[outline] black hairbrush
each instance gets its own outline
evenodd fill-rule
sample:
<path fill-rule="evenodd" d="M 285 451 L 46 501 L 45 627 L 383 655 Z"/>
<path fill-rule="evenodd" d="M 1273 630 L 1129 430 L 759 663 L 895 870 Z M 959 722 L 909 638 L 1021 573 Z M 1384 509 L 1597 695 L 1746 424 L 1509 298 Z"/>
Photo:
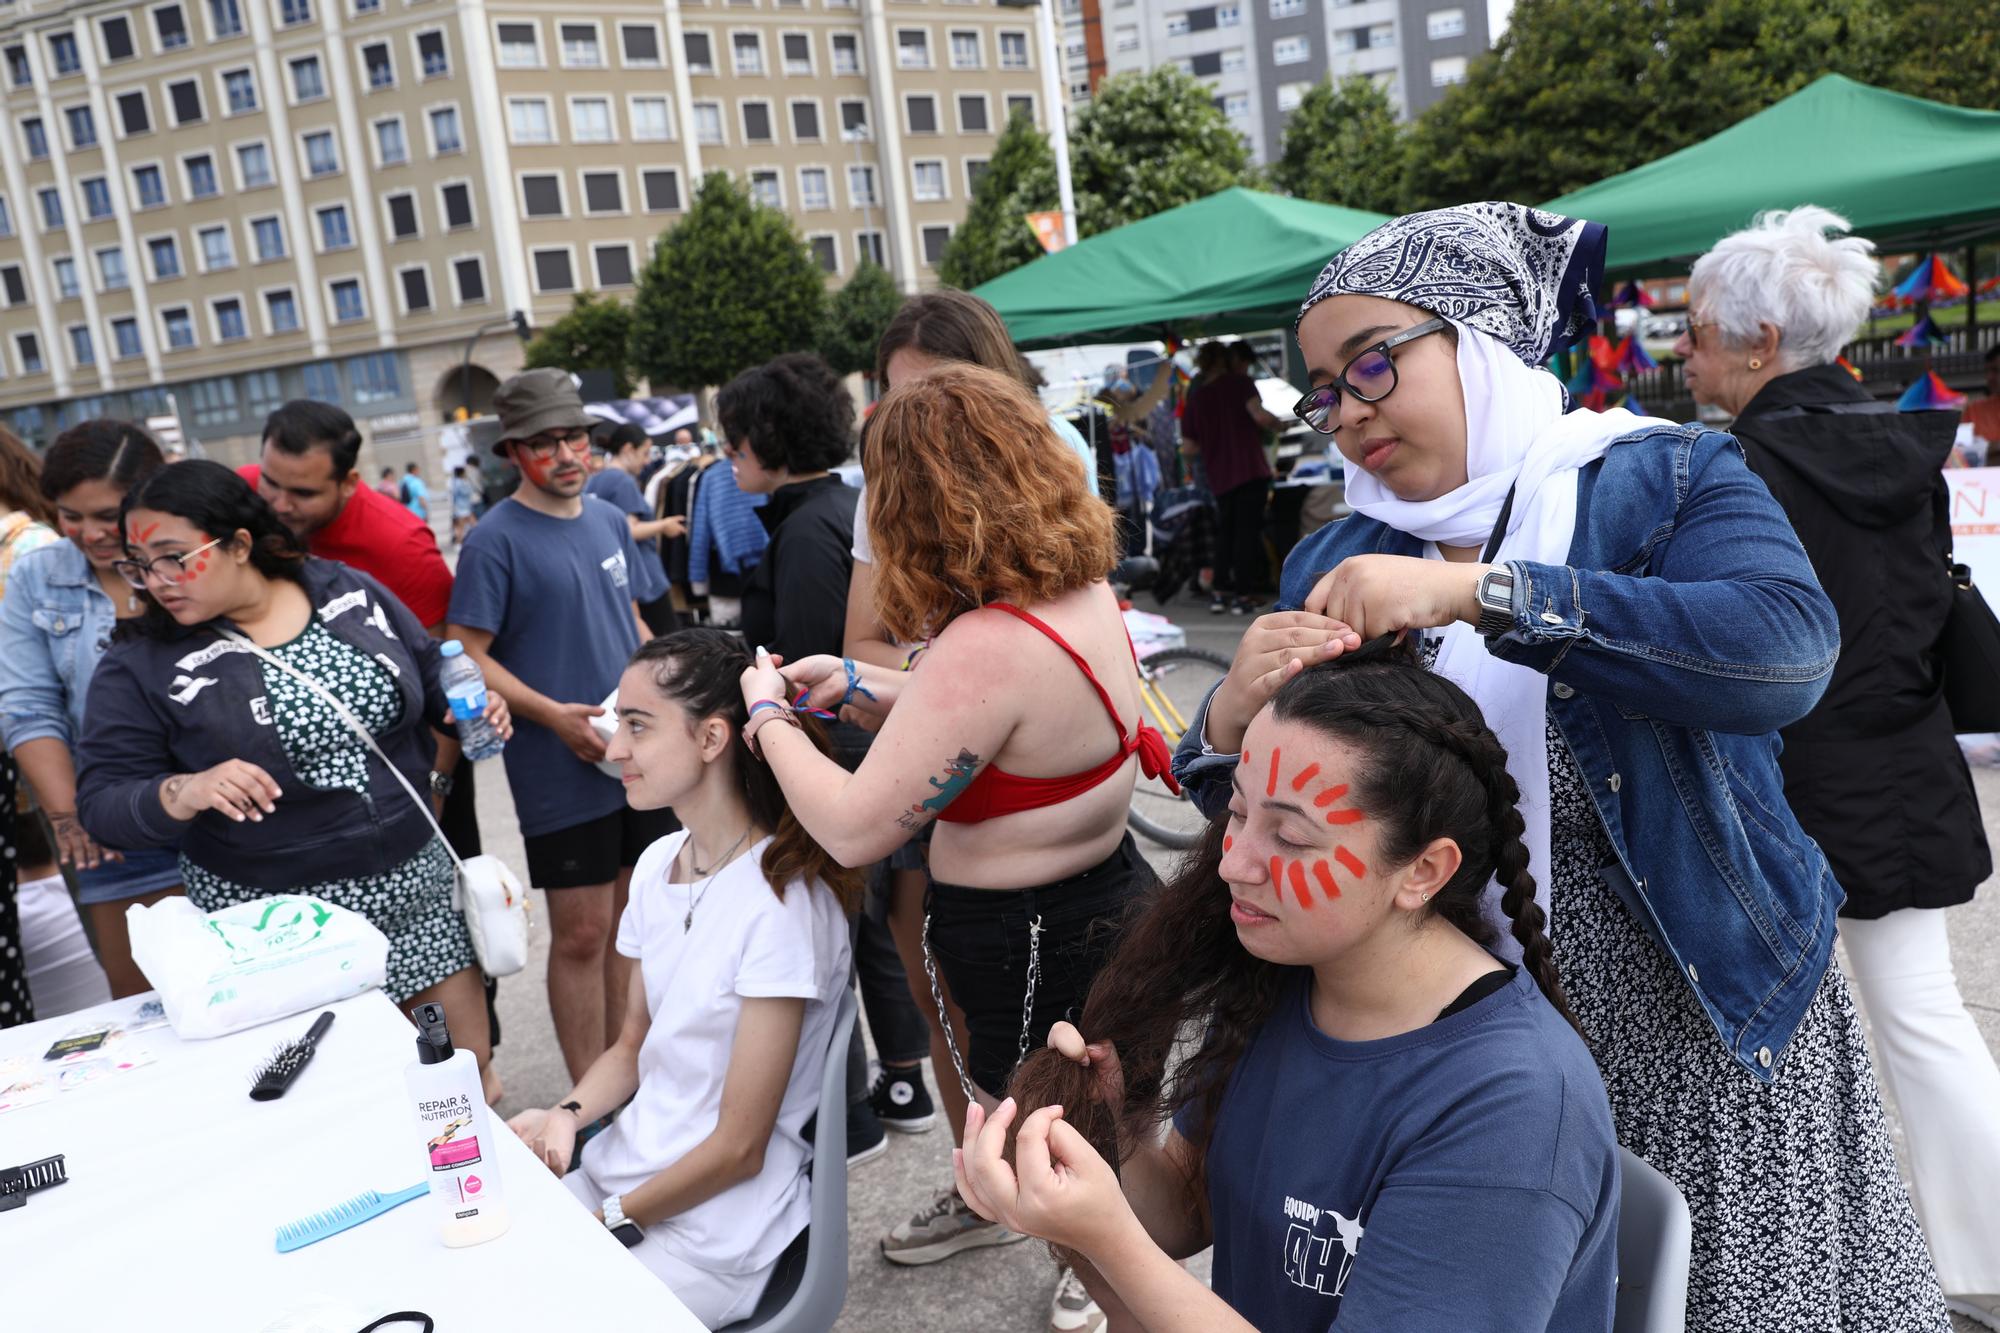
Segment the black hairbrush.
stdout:
<path fill-rule="evenodd" d="M 253 1074 L 250 1096 L 253 1100 L 271 1100 L 281 1097 L 315 1053 L 317 1044 L 333 1022 L 335 1015 L 329 1011 L 322 1013 L 302 1038 L 279 1045 Z"/>
<path fill-rule="evenodd" d="M 24 1205 L 30 1193 L 68 1182 L 65 1155 L 58 1154 L 36 1162 L 0 1170 L 0 1212 L 8 1211 Z"/>

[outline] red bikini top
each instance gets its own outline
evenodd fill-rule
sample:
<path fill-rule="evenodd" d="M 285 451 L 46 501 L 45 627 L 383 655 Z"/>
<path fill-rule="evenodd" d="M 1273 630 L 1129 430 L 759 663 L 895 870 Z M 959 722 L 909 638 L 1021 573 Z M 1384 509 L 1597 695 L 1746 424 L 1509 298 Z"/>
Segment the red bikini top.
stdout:
<path fill-rule="evenodd" d="M 940 822 L 971 824 L 1009 814 L 1056 805 L 1085 793 L 1115 775 L 1135 752 L 1139 755 L 1142 770 L 1148 778 L 1161 778 L 1178 794 L 1179 788 L 1169 771 L 1170 754 L 1163 734 L 1142 719 L 1134 732 L 1129 734 L 1109 696 L 1083 657 L 1045 622 L 1011 604 L 989 603 L 989 609 L 1002 611 L 1033 627 L 1063 650 L 1080 669 L 1097 694 L 1118 733 L 1119 749 L 1101 764 L 1073 775 L 1043 778 L 1014 775 L 989 764 L 936 818 Z"/>

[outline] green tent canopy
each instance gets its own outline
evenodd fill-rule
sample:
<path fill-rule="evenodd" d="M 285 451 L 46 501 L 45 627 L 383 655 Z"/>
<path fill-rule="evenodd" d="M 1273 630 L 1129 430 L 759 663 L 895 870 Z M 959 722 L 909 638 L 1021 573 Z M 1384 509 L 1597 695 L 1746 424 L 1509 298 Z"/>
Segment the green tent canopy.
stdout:
<path fill-rule="evenodd" d="M 1173 329 L 1210 334 L 1250 332 L 1288 324 L 1316 274 L 1333 254 L 1386 220 L 1382 215 L 1304 201 L 1233 187 L 1198 201 L 1114 229 L 1035 261 L 980 286 L 974 293 L 995 305 L 1016 341 L 1027 347 L 1158 337 Z"/>
<path fill-rule="evenodd" d="M 1963 109 L 1875 88 L 1830 74 L 1712 138 L 1541 205 L 1546 210 L 1606 224 L 1609 230 L 1608 274 L 1630 276 L 1684 269 L 1722 237 L 1748 226 L 1759 211 L 1812 203 L 1837 211 L 1880 246 L 1944 247 L 2000 233 L 2000 111 Z"/>

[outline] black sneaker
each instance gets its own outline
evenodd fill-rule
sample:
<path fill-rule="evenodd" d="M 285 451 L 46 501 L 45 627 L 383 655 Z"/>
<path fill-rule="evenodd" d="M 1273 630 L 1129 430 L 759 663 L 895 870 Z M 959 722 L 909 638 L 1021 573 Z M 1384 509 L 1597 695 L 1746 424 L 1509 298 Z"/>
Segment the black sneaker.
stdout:
<path fill-rule="evenodd" d="M 847 1164 L 851 1168 L 878 1157 L 887 1152 L 887 1137 L 882 1123 L 867 1100 L 849 1104 L 847 1122 Z"/>
<path fill-rule="evenodd" d="M 887 1131 L 912 1134 L 924 1132 L 932 1128 L 936 1119 L 935 1109 L 922 1077 L 921 1065 L 902 1069 L 882 1068 L 870 1092 L 869 1105 Z"/>

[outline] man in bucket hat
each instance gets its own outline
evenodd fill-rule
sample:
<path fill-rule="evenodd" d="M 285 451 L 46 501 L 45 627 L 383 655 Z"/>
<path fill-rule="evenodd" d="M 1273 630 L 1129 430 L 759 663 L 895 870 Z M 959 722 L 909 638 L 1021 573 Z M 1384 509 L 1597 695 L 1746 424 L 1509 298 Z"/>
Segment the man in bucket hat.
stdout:
<path fill-rule="evenodd" d="M 632 965 L 612 948 L 633 865 L 648 844 L 678 827 L 669 813 L 630 810 L 621 783 L 598 768 L 607 744 L 591 724 L 645 633 L 632 593 L 639 557 L 624 514 L 601 499 L 584 495 L 592 424 L 568 372 L 542 367 L 508 379 L 493 396 L 502 431 L 494 450 L 519 468 L 522 485 L 466 535 L 449 609 L 450 636 L 460 640 L 516 715 L 516 732 L 503 754 L 525 844 L 531 883 L 546 890 L 552 933 L 547 985 L 558 1040 L 572 1080 L 580 1077 L 617 1033 Z"/>

